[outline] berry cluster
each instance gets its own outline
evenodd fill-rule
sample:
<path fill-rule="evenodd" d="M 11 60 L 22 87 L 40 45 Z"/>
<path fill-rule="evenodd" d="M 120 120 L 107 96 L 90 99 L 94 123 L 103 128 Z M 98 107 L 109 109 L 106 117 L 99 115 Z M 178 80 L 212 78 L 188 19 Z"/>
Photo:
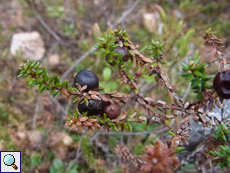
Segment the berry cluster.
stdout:
<path fill-rule="evenodd" d="M 116 102 L 114 100 L 114 104 L 110 104 L 109 102 L 97 101 L 91 99 L 89 100 L 88 101 L 88 106 L 84 101 L 81 105 L 81 100 L 80 103 L 78 105 L 78 109 L 80 113 L 86 112 L 88 117 L 89 116 L 96 115 L 100 114 L 102 116 L 105 112 L 107 116 L 107 117 L 111 119 L 115 119 L 116 118 L 120 115 L 121 111 L 121 109 L 120 105 Z M 78 72 L 74 79 L 74 85 L 75 87 L 77 82 L 81 87 L 82 87 L 86 85 L 87 87 L 84 91 L 89 92 L 87 91 L 95 89 L 99 87 L 99 80 L 97 76 L 92 72 L 87 70 L 83 70 L 79 72 Z"/>

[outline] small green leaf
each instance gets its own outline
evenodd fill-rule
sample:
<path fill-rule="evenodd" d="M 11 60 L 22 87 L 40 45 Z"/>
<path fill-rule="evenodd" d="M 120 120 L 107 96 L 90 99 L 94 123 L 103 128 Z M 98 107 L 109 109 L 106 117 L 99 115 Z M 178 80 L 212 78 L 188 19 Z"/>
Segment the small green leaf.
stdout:
<path fill-rule="evenodd" d="M 34 80 L 28 87 L 29 89 L 33 87 L 36 83 L 36 80 Z"/>
<path fill-rule="evenodd" d="M 176 150 L 176 154 L 183 152 L 185 149 L 185 147 L 178 146 L 180 147 L 173 147 L 174 150 Z"/>
<path fill-rule="evenodd" d="M 169 135 L 176 137 L 175 136 L 177 135 L 175 134 L 171 131 L 169 131 Z"/>
<path fill-rule="evenodd" d="M 61 88 L 65 88 L 66 84 L 67 81 L 63 81 L 62 85 L 61 83 Z"/>
<path fill-rule="evenodd" d="M 128 129 L 131 133 L 132 129 L 132 125 L 131 127 L 130 123 L 127 122 L 126 124 L 128 128 Z"/>
<path fill-rule="evenodd" d="M 50 91 L 52 89 L 52 85 L 50 84 L 47 86 Z"/>
<path fill-rule="evenodd" d="M 129 54 L 129 55 L 134 57 L 135 55 L 132 51 L 128 50 L 127 50 Z"/>
<path fill-rule="evenodd" d="M 53 96 L 53 98 L 57 97 L 61 92 L 62 91 L 60 91 L 56 92 Z"/>
<path fill-rule="evenodd" d="M 125 128 L 123 129 L 128 129 L 128 127 L 125 122 L 122 126 Z"/>
<path fill-rule="evenodd" d="M 128 41 L 128 37 L 124 37 L 122 38 L 126 41 Z"/>
<path fill-rule="evenodd" d="M 35 61 L 28 67 L 31 68 L 32 68 L 36 65 L 37 61 Z"/>
<path fill-rule="evenodd" d="M 37 83 L 41 83 L 43 80 L 41 78 L 37 78 L 36 81 Z"/>
<path fill-rule="evenodd" d="M 40 64 L 39 60 L 38 62 L 36 62 L 35 66 L 33 68 L 36 70 L 39 68 Z"/>
<path fill-rule="evenodd" d="M 77 102 L 78 98 L 78 96 L 75 96 L 73 100 L 71 102 L 72 104 L 76 102 Z"/>
<path fill-rule="evenodd" d="M 29 78 L 28 83 L 28 85 L 31 85 L 33 82 L 33 78 Z"/>
<path fill-rule="evenodd" d="M 209 153 L 214 156 L 218 156 L 216 154 L 216 152 L 210 151 Z"/>
<path fill-rule="evenodd" d="M 127 42 L 123 42 L 124 47 L 125 46 L 129 46 L 129 43 Z"/>
<path fill-rule="evenodd" d="M 66 83 L 65 88 L 68 89 L 69 85 L 68 81 L 66 81 Z"/>
<path fill-rule="evenodd" d="M 49 82 L 51 82 L 56 78 L 57 74 L 54 74 L 49 80 Z"/>
<path fill-rule="evenodd" d="M 107 118 L 107 114 L 105 113 L 103 113 L 103 119 L 106 120 Z"/>
<path fill-rule="evenodd" d="M 28 58 L 26 62 L 27 67 L 31 66 L 30 65 L 30 60 Z"/>
<path fill-rule="evenodd" d="M 43 82 L 39 84 L 39 89 L 40 91 L 43 86 Z"/>
<path fill-rule="evenodd" d="M 112 125 L 112 129 L 116 132 L 118 132 L 118 128 L 114 125 L 113 127 Z"/>
<path fill-rule="evenodd" d="M 72 92 L 73 90 L 73 88 L 71 87 L 70 88 L 69 87 L 67 91 L 69 92 Z"/>
<path fill-rule="evenodd" d="M 199 71 L 200 70 L 204 67 L 204 64 L 199 64 L 199 65 L 194 68 L 194 69 Z"/>
<path fill-rule="evenodd" d="M 184 62 L 181 63 L 183 67 L 187 68 L 190 67 L 189 64 L 188 64 Z"/>
<path fill-rule="evenodd" d="M 40 94 L 44 93 L 47 89 L 48 87 L 49 86 L 45 86 L 41 88 L 43 89 L 40 90 Z"/>
<path fill-rule="evenodd" d="M 47 77 L 49 77 L 47 70 L 47 68 L 44 68 L 44 70 L 42 76 L 43 79 Z"/>
<path fill-rule="evenodd" d="M 47 75 L 47 77 L 43 78 L 43 81 L 48 81 L 50 79 Z"/>
<path fill-rule="evenodd" d="M 202 73 L 198 71 L 194 71 L 194 74 L 199 77 L 202 77 Z"/>
<path fill-rule="evenodd" d="M 29 75 L 31 73 L 30 69 L 29 71 L 28 69 L 26 73 Z"/>
<path fill-rule="evenodd" d="M 186 71 L 190 70 L 190 67 L 184 67 L 182 68 L 185 72 Z"/>
<path fill-rule="evenodd" d="M 42 71 L 45 69 L 39 69 L 41 70 L 38 70 L 34 73 L 39 76 L 44 72 Z"/>
<path fill-rule="evenodd" d="M 203 100 L 203 96 L 202 93 L 198 93 L 196 97 L 196 98 L 198 101 Z"/>
<path fill-rule="evenodd" d="M 147 47 L 147 45 L 142 48 L 138 50 L 140 51 L 138 52 L 143 52 Z"/>
<path fill-rule="evenodd" d="M 195 64 L 198 64 L 200 61 L 201 57 L 199 56 L 200 57 L 196 57 L 194 60 Z"/>
<path fill-rule="evenodd" d="M 27 71 L 28 70 L 23 70 L 19 73 L 21 74 L 25 74 Z"/>
<path fill-rule="evenodd" d="M 188 76 L 187 81 L 191 82 L 194 77 L 192 73 Z"/>
<path fill-rule="evenodd" d="M 56 90 L 57 89 L 53 88 L 50 93 L 50 95 L 53 95 Z"/>
<path fill-rule="evenodd" d="M 201 82 L 200 79 L 196 78 L 195 77 L 195 81 L 198 86 L 201 86 Z"/>
<path fill-rule="evenodd" d="M 184 72 L 185 73 L 181 73 L 181 76 L 186 77 L 187 77 L 192 73 L 188 73 Z"/>
<path fill-rule="evenodd" d="M 59 83 L 55 83 L 55 88 L 60 87 L 62 85 Z"/>
<path fill-rule="evenodd" d="M 55 84 L 58 83 L 62 82 L 61 81 L 59 77 L 60 76 L 56 76 L 55 80 Z"/>
<path fill-rule="evenodd" d="M 108 125 L 111 127 L 116 125 L 112 122 L 109 122 Z"/>
<path fill-rule="evenodd" d="M 88 107 L 89 103 L 88 99 L 84 97 L 84 102 L 87 107 Z"/>
<path fill-rule="evenodd" d="M 24 74 L 20 74 L 16 77 L 18 78 L 21 78 Z"/>
<path fill-rule="evenodd" d="M 128 75 L 128 77 L 132 80 L 135 78 L 131 75 Z"/>
<path fill-rule="evenodd" d="M 183 22 L 181 19 L 180 21 L 177 25 L 176 30 L 176 32 L 179 32 L 181 29 Z"/>
<path fill-rule="evenodd" d="M 105 122 L 109 122 L 110 120 L 111 119 L 107 118 L 106 117 Z"/>

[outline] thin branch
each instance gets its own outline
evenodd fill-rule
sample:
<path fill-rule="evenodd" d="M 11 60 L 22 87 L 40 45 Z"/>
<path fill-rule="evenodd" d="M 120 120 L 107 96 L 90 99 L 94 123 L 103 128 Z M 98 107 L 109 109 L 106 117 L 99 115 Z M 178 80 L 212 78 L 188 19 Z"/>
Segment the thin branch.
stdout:
<path fill-rule="evenodd" d="M 49 95 L 48 95 L 51 100 L 60 108 L 62 113 L 66 115 L 68 114 L 68 113 L 57 100 Z"/>
<path fill-rule="evenodd" d="M 49 26 L 43 19 L 39 14 L 31 3 L 27 1 L 32 7 L 34 13 L 36 18 L 37 18 L 37 19 L 46 30 L 58 41 L 62 41 L 62 40 Z"/>
<path fill-rule="evenodd" d="M 33 118 L 32 125 L 32 129 L 35 129 L 36 125 L 37 116 L 39 108 L 39 106 L 41 102 L 41 95 L 39 95 L 38 98 L 35 108 Z"/>
<path fill-rule="evenodd" d="M 167 127 L 166 127 L 152 131 L 137 132 L 118 132 L 120 133 L 112 132 L 107 133 L 109 132 L 101 132 L 101 135 L 120 135 L 124 136 L 137 135 L 141 135 L 153 133 L 155 134 L 162 133 L 169 130 Z"/>
<path fill-rule="evenodd" d="M 190 82 L 183 97 L 183 99 L 184 101 L 187 97 L 190 91 L 191 87 L 191 83 Z"/>

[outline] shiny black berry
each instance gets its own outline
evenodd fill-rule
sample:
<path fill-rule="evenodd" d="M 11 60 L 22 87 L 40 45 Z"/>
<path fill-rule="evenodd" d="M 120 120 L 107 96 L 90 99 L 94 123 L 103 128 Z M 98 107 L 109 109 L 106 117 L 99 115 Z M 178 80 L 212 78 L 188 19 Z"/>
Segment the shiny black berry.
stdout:
<path fill-rule="evenodd" d="M 214 88 L 217 93 L 221 98 L 226 99 L 230 99 L 230 76 L 229 71 L 221 71 L 223 72 L 218 72 L 215 77 L 213 83 Z"/>
<path fill-rule="evenodd" d="M 118 46 L 114 51 L 115 53 L 119 53 L 123 54 L 122 60 L 124 61 L 122 62 L 127 62 L 129 60 L 130 56 L 128 52 L 125 48 L 121 47 Z M 106 61 L 107 59 L 108 61 L 109 55 L 106 55 L 105 59 L 106 57 Z M 117 59 L 116 55 L 114 58 Z"/>
<path fill-rule="evenodd" d="M 88 106 L 87 107 L 85 103 L 81 104 L 79 102 L 78 106 L 78 110 L 80 113 L 87 112 L 87 114 L 88 116 L 97 115 L 101 113 L 103 102 L 101 101 L 97 102 L 91 99 L 87 101 L 89 102 Z"/>
<path fill-rule="evenodd" d="M 75 83 L 76 84 L 77 83 L 81 85 L 82 88 L 85 85 L 87 85 L 87 87 L 85 91 L 88 92 L 90 90 L 92 90 L 99 87 L 99 80 L 97 76 L 92 72 L 87 70 L 83 70 L 79 72 L 78 72 L 74 79 L 74 86 L 76 87 Z"/>
<path fill-rule="evenodd" d="M 106 113 L 108 118 L 113 119 L 117 118 L 120 114 L 121 113 L 121 109 L 120 105 L 116 102 L 114 100 L 114 104 L 111 104 L 107 102 L 104 103 L 103 106 L 102 112 L 101 112 L 103 116 L 103 113 Z"/>

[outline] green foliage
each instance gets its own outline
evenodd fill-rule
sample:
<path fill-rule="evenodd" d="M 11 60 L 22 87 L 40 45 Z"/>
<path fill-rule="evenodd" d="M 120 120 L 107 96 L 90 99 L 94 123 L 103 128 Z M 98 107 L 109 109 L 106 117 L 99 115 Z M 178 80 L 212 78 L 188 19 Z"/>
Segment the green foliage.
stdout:
<path fill-rule="evenodd" d="M 224 167 L 230 167 L 230 149 L 227 144 L 226 146 L 221 145 L 220 148 L 220 152 L 214 151 L 210 151 L 210 154 L 216 157 L 215 159 L 217 164 L 219 164 L 220 168 L 222 169 Z M 214 132 L 215 136 L 214 140 L 224 142 L 228 142 L 228 138 L 227 135 L 230 134 L 230 127 L 228 127 L 224 124 L 219 124 L 217 129 Z"/>
<path fill-rule="evenodd" d="M 151 56 L 153 56 L 155 60 L 156 59 L 161 58 L 163 54 L 164 50 L 165 52 L 164 47 L 164 41 L 162 42 L 158 41 L 154 41 L 152 38 L 152 46 L 149 46 L 148 49 L 152 51 Z"/>
<path fill-rule="evenodd" d="M 94 159 L 92 151 L 92 148 L 89 141 L 89 137 L 88 136 L 84 136 L 82 140 L 82 149 L 84 157 L 86 158 L 89 163 L 89 167 L 92 168 L 94 167 L 93 162 L 94 164 Z"/>
<path fill-rule="evenodd" d="M 226 142 L 227 142 L 227 137 L 226 137 L 229 133 L 230 135 L 230 127 L 227 127 L 226 124 L 218 124 L 218 128 L 214 131 L 215 135 L 215 138 L 214 139 L 219 141 Z"/>
<path fill-rule="evenodd" d="M 38 166 L 42 161 L 42 157 L 40 153 L 35 152 L 35 154 L 34 152 L 31 156 L 31 161 L 30 159 L 31 165 L 36 166 Z"/>
<path fill-rule="evenodd" d="M 221 145 L 220 147 L 221 149 L 219 153 L 215 151 L 213 152 L 214 151 L 210 151 L 210 154 L 216 157 L 219 157 L 217 161 L 215 162 L 219 163 L 220 168 L 222 169 L 224 167 L 228 167 L 229 169 L 230 165 L 230 148 L 227 146 L 223 146 Z"/>
<path fill-rule="evenodd" d="M 141 143 L 137 143 L 134 148 L 134 154 L 136 155 L 140 155 L 144 153 L 145 151 L 145 146 Z"/>
<path fill-rule="evenodd" d="M 60 18 L 64 15 L 65 7 L 61 6 L 56 6 L 52 7 L 49 7 L 47 8 L 48 14 L 50 17 L 55 17 Z"/>
<path fill-rule="evenodd" d="M 202 92 L 207 89 L 212 89 L 214 85 L 210 85 L 206 82 L 215 77 L 215 75 L 209 75 L 205 74 L 205 68 L 209 67 L 208 66 L 207 64 L 200 63 L 200 56 L 196 56 L 195 58 L 189 57 L 189 61 L 188 64 L 184 62 L 181 63 L 184 71 L 188 71 L 190 72 L 185 72 L 181 74 L 181 76 L 186 78 L 188 82 L 191 82 L 191 88 L 192 88 L 194 93 L 197 93 L 196 99 L 198 100 L 202 100 L 203 98 L 203 94 Z"/>
<path fill-rule="evenodd" d="M 49 169 L 51 173 L 78 173 L 77 169 L 76 171 L 77 167 L 77 164 L 74 165 L 71 169 L 67 170 L 66 171 L 65 166 L 63 162 L 61 162 L 63 161 L 57 158 L 56 157 L 53 161 L 53 162 Z M 71 163 L 67 164 L 70 165 L 71 165 Z"/>

